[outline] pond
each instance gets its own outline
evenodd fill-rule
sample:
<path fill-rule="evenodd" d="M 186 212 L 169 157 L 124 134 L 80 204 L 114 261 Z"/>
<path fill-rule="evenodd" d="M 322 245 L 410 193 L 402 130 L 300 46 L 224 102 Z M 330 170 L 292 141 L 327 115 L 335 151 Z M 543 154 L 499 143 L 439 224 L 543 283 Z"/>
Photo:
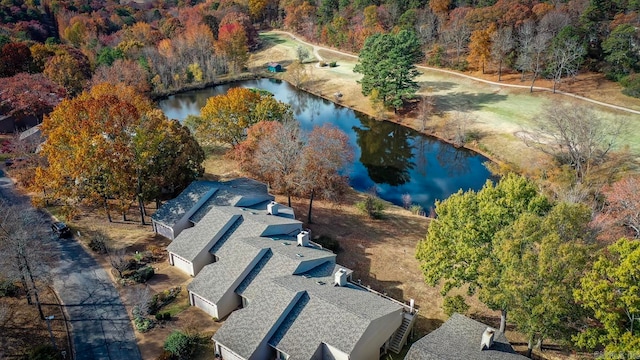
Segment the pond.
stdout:
<path fill-rule="evenodd" d="M 436 200 L 442 200 L 459 190 L 480 189 L 491 175 L 484 165 L 488 159 L 471 151 L 456 148 L 451 145 L 397 124 L 385 121 L 378 121 L 366 115 L 338 105 L 317 96 L 296 89 L 288 83 L 270 79 L 260 79 L 233 83 L 178 94 L 159 101 L 159 106 L 168 117 L 182 121 L 189 115 L 198 115 L 209 97 L 221 94 L 233 87 L 243 87 L 264 89 L 274 94 L 278 100 L 292 105 L 296 117 L 305 131 L 329 122 L 347 134 L 355 151 L 355 161 L 348 170 L 351 186 L 360 191 L 367 191 L 374 188 L 380 197 L 402 207 L 404 194 L 409 194 L 413 203 L 418 204 L 428 212 L 433 207 Z"/>

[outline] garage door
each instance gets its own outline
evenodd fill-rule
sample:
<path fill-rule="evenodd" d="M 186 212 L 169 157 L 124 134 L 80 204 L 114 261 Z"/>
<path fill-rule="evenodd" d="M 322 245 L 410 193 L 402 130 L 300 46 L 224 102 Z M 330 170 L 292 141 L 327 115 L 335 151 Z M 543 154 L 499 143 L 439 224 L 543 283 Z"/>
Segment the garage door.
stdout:
<path fill-rule="evenodd" d="M 193 276 L 193 268 L 192 263 L 174 254 L 171 254 L 171 258 L 173 265 L 189 275 Z"/>
<path fill-rule="evenodd" d="M 243 358 L 234 353 L 228 349 L 221 345 L 219 346 L 220 354 L 223 360 L 244 360 Z"/>
<path fill-rule="evenodd" d="M 192 301 L 193 305 L 201 309 L 213 317 L 218 318 L 217 306 L 214 304 L 193 293 L 190 293 L 192 298 Z"/>

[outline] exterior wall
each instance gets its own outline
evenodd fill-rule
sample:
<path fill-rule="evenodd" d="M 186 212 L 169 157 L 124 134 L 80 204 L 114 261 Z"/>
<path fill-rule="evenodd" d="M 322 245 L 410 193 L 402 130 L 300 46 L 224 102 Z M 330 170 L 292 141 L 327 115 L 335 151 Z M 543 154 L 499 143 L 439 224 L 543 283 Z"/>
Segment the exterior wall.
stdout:
<path fill-rule="evenodd" d="M 220 354 L 223 359 L 226 360 L 247 360 L 242 357 L 234 353 L 234 352 L 227 348 L 223 345 L 217 342 L 216 343 L 216 347 L 215 345 L 216 353 Z"/>
<path fill-rule="evenodd" d="M 194 276 L 193 268 L 193 264 L 185 259 L 182 258 L 175 254 L 171 253 L 169 253 L 169 260 L 170 264 L 191 276 Z"/>
<path fill-rule="evenodd" d="M 322 360 L 348 360 L 350 359 L 349 355 L 327 344 L 323 343 L 323 347 Z M 373 357 L 365 358 L 370 360 L 379 358 L 379 354 L 376 354 L 377 357 Z M 377 351 L 379 350 L 375 349 L 377 353 Z"/>
<path fill-rule="evenodd" d="M 197 275 L 203 267 L 214 262 L 215 260 L 214 256 L 208 251 L 213 245 L 212 243 L 216 243 L 213 241 L 209 244 L 193 259 L 193 276 Z"/>
<path fill-rule="evenodd" d="M 235 280 L 231 285 L 227 291 L 216 304 L 218 308 L 219 319 L 222 319 L 228 315 L 242 304 L 242 298 L 234 292 L 235 290 L 245 278 L 253 269 L 257 263 L 261 260 L 268 250 L 269 249 L 263 249 L 251 262 Z"/>
<path fill-rule="evenodd" d="M 197 307 L 216 319 L 219 319 L 217 306 L 209 302 L 200 296 L 194 293 L 189 292 L 190 305 Z"/>
<path fill-rule="evenodd" d="M 159 234 L 171 240 L 173 240 L 174 239 L 173 230 L 172 228 L 165 225 L 161 223 L 155 222 L 157 221 L 152 221 L 154 232 Z"/>
<path fill-rule="evenodd" d="M 398 309 L 397 311 L 380 318 L 370 323 L 370 324 L 350 355 L 350 360 L 360 360 L 379 359 L 379 350 L 389 339 L 401 325 L 403 317 L 402 310 Z"/>

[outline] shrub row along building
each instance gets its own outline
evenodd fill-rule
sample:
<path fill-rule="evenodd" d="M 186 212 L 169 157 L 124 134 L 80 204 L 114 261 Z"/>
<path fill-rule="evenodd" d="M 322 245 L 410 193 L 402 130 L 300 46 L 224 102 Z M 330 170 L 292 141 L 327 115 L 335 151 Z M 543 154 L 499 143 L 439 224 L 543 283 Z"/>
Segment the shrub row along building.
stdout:
<path fill-rule="evenodd" d="M 246 359 L 377 359 L 389 350 L 398 353 L 405 343 L 415 320 L 414 308 L 374 292 L 351 281 L 352 271 L 335 263 L 336 255 L 311 241 L 301 222 L 296 220 L 292 209 L 274 202 L 265 184 L 243 178 L 226 182 L 195 181 L 176 198 L 166 203 L 152 217 L 154 231 L 172 240 L 168 248 L 170 263 L 195 278 L 188 286 L 190 302 L 216 319 L 227 319 L 213 337 L 216 351 L 225 360 Z"/>

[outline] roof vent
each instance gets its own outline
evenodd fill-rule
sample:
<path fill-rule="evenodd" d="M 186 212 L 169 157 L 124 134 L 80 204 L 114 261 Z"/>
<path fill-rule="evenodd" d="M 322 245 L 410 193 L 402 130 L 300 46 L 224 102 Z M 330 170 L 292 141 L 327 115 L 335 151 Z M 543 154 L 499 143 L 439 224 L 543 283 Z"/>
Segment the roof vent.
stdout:
<path fill-rule="evenodd" d="M 338 286 L 345 286 L 347 283 L 347 272 L 345 269 L 341 268 L 334 274 L 334 284 Z"/>
<path fill-rule="evenodd" d="M 481 346 L 481 351 L 486 349 L 490 349 L 493 344 L 493 339 L 495 331 L 495 329 L 488 327 L 487 328 L 482 335 Z"/>
<path fill-rule="evenodd" d="M 305 246 L 305 247 L 309 245 L 309 232 L 307 231 L 301 231 L 297 236 L 297 237 L 298 246 Z"/>
<path fill-rule="evenodd" d="M 319 285 L 324 285 L 327 284 L 323 281 L 317 281 L 316 283 Z"/>
<path fill-rule="evenodd" d="M 273 201 L 271 201 L 267 206 L 267 213 L 270 215 L 278 215 L 279 205 L 277 202 Z"/>
<path fill-rule="evenodd" d="M 299 253 L 297 253 L 296 256 L 299 257 L 303 257 L 303 255 Z"/>

